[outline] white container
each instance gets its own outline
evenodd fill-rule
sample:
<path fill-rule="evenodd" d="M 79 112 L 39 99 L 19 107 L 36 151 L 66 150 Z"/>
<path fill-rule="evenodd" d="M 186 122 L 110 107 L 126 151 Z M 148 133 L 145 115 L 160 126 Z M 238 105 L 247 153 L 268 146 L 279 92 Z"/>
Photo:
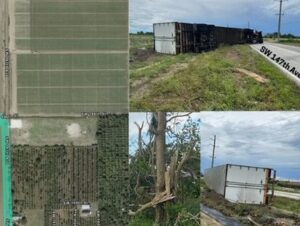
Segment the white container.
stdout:
<path fill-rule="evenodd" d="M 273 195 L 273 185 L 272 187 L 272 191 L 270 196 L 270 183 L 275 180 L 276 173 L 273 169 L 267 168 L 247 166 L 239 165 L 227 164 L 212 168 L 207 169 L 204 176 L 207 186 L 211 189 L 224 196 L 228 201 L 236 203 L 259 204 L 268 204 L 268 202 Z"/>
<path fill-rule="evenodd" d="M 155 51 L 159 53 L 170 54 L 176 54 L 176 24 L 175 22 L 171 22 L 169 23 L 157 23 L 153 25 L 154 35 L 154 39 Z"/>

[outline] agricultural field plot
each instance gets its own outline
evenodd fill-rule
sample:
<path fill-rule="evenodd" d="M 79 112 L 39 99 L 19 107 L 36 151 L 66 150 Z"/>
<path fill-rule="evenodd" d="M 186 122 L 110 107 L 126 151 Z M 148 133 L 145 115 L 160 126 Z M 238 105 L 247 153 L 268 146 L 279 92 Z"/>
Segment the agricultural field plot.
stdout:
<path fill-rule="evenodd" d="M 71 225 L 85 226 L 104 225 L 113 225 L 120 226 L 125 225 L 128 220 L 128 185 L 129 181 L 128 174 L 128 115 L 114 115 L 106 114 L 100 116 L 94 126 L 96 140 L 95 144 L 83 145 L 76 145 L 72 144 L 64 145 L 13 145 L 12 150 L 12 162 L 13 170 L 12 174 L 13 194 L 13 204 L 14 216 L 19 216 L 21 225 L 36 226 Z M 89 205 L 91 210 L 88 214 L 82 211 L 83 205 Z"/>
<path fill-rule="evenodd" d="M 53 145 L 59 144 L 60 145 L 68 145 L 72 144 L 76 146 L 83 146 L 97 143 L 96 136 L 95 137 L 96 131 L 97 118 L 50 118 L 48 117 L 46 121 L 45 118 L 27 118 L 17 119 L 11 120 L 13 126 L 11 136 L 12 143 L 16 145 L 28 145 L 32 146 Z"/>
<path fill-rule="evenodd" d="M 44 116 L 51 115 L 77 115 L 83 112 L 123 112 L 128 110 L 128 25 L 128 0 L 114 1 L 79 1 L 71 0 L 65 1 L 15 0 L 14 9 L 15 7 L 15 25 L 14 29 L 15 41 L 15 81 L 12 82 L 17 86 L 11 90 L 16 93 L 15 98 L 16 111 L 21 115 L 40 115 Z"/>
<path fill-rule="evenodd" d="M 99 194 L 100 198 L 99 207 L 101 219 L 101 225 L 114 225 L 119 226 L 128 225 L 129 199 L 129 171 L 128 134 L 128 115 L 122 114 L 124 115 L 104 115 L 100 117 L 97 128 L 98 152 L 99 152 L 98 159 L 101 168 L 98 172 Z"/>
<path fill-rule="evenodd" d="M 27 220 L 27 225 L 34 225 L 29 220 L 35 221 L 38 219 L 31 219 L 35 214 L 39 213 L 40 224 L 36 226 L 48 225 L 52 225 L 52 222 L 57 222 L 57 225 L 71 225 L 71 222 L 78 221 L 78 225 L 95 225 L 96 219 L 96 214 L 86 217 L 80 217 L 79 211 L 81 205 L 89 203 L 97 202 L 99 198 L 99 192 L 97 180 L 95 180 L 97 173 L 97 148 L 95 144 L 94 146 L 79 147 L 55 146 L 42 147 L 24 146 L 13 146 L 13 189 L 14 211 L 23 216 L 27 213 L 22 210 L 29 211 L 29 215 L 25 216 Z M 76 212 L 76 217 L 68 216 L 71 211 Z M 84 222 L 89 222 L 93 220 L 93 224 L 84 224 Z M 98 210 L 93 209 L 94 213 Z M 38 210 L 45 210 L 42 212 Z"/>

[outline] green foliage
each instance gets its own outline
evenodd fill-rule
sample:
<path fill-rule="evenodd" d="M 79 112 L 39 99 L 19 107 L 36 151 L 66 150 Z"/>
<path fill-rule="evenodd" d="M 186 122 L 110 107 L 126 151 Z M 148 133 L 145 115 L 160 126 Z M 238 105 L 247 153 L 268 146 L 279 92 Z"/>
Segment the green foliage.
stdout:
<path fill-rule="evenodd" d="M 176 187 L 177 191 L 175 199 L 165 204 L 165 208 L 168 221 L 166 225 L 167 226 L 173 225 L 180 214 L 183 223 L 177 222 L 180 225 L 196 225 L 188 218 L 198 214 L 200 209 L 200 128 L 200 120 L 195 121 L 190 116 L 188 119 L 183 122 L 176 123 L 177 121 L 171 120 L 167 125 L 166 135 L 169 142 L 166 145 L 166 163 L 170 165 L 171 157 L 178 152 L 179 162 L 186 153 L 191 157 L 184 164 L 182 169 L 185 173 L 180 177 Z M 139 204 L 143 204 L 151 200 L 155 191 L 155 180 L 152 175 L 156 173 L 153 173 L 154 166 L 151 166 L 151 148 L 153 144 L 153 138 L 150 143 L 144 145 L 142 151 L 137 150 L 135 155 L 131 157 L 130 166 L 130 171 L 131 175 L 130 180 L 130 203 L 134 203 L 136 209 Z M 154 225 L 155 213 L 153 207 L 144 211 L 140 214 L 132 218 L 130 225 Z M 148 130 L 147 136 L 151 137 L 155 134 L 157 123 L 154 117 L 150 121 L 149 132 Z M 174 113 L 167 113 L 167 118 L 179 116 Z M 137 180 L 139 185 L 139 189 L 137 189 Z"/>
<path fill-rule="evenodd" d="M 151 219 L 141 216 L 142 217 L 138 217 L 132 218 L 134 219 L 130 222 L 129 226 L 153 226 L 154 222 L 153 219 Z"/>

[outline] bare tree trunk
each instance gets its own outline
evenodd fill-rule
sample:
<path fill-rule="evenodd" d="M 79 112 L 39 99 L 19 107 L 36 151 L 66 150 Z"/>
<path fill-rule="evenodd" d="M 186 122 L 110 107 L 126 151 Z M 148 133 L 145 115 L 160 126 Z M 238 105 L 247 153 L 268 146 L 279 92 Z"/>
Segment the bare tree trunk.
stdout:
<path fill-rule="evenodd" d="M 160 193 L 165 191 L 165 146 L 166 118 L 166 113 L 160 112 L 156 113 L 158 123 L 157 127 L 155 143 L 156 149 L 155 147 L 156 153 L 156 196 Z M 156 206 L 156 212 L 155 223 L 159 225 L 159 224 L 163 223 L 166 219 L 166 214 L 165 210 L 164 205 L 165 204 L 161 203 Z"/>
<path fill-rule="evenodd" d="M 138 130 L 138 140 L 139 154 L 141 154 L 143 147 L 142 131 L 143 129 L 144 123 L 143 121 L 141 127 L 136 121 L 135 124 L 137 126 Z"/>

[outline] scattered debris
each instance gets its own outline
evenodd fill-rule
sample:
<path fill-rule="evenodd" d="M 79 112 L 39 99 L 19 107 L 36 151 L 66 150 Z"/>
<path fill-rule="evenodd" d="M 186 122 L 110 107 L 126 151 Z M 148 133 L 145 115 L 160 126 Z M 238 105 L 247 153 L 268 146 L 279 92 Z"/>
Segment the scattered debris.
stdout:
<path fill-rule="evenodd" d="M 257 81 L 264 84 L 267 83 L 269 83 L 269 80 L 263 77 L 262 76 L 250 71 L 246 70 L 247 69 L 236 68 L 234 69 L 235 71 L 248 76 L 251 77 Z"/>

